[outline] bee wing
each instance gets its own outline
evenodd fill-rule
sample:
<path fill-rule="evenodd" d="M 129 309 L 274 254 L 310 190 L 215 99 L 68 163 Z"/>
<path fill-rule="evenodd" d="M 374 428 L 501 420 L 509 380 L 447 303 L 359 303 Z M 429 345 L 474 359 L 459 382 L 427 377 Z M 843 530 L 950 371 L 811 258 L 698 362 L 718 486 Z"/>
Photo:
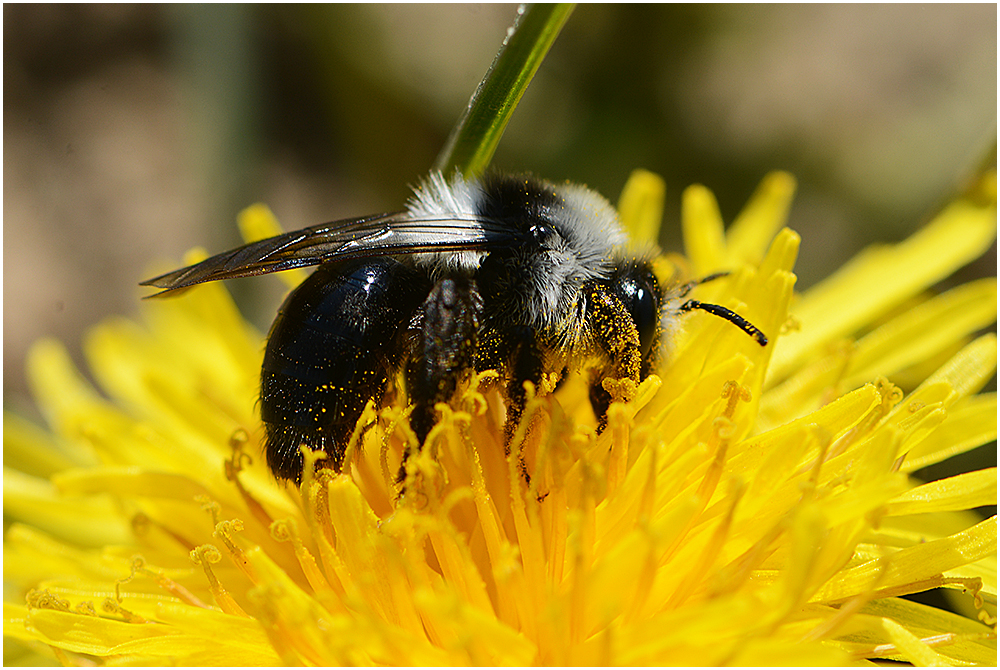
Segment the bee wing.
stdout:
<path fill-rule="evenodd" d="M 466 250 L 487 250 L 510 245 L 516 241 L 516 235 L 509 226 L 471 216 L 451 215 L 433 218 L 416 218 L 405 211 L 329 223 L 290 232 L 255 242 L 211 257 L 199 263 L 141 282 L 141 285 L 164 289 L 163 293 L 205 282 L 258 275 L 352 258 L 398 254 Z"/>

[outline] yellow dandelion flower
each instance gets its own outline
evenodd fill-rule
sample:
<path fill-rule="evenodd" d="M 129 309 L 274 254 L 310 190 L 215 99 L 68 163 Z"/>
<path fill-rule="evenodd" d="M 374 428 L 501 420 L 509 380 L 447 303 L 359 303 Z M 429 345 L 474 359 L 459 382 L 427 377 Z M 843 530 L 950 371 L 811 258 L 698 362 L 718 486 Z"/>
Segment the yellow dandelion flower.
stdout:
<path fill-rule="evenodd" d="M 690 314 L 665 366 L 642 384 L 632 403 L 611 405 L 607 429 L 598 435 L 582 381 L 570 379 L 553 393 L 532 395 L 525 411 L 538 428 L 515 436 L 515 457 L 504 458 L 501 399 L 478 379 L 441 417 L 422 451 L 407 462 L 406 493 L 400 499 L 395 477 L 409 433 L 404 406 L 368 407 L 376 427 L 354 438 L 343 475 L 324 469 L 297 488 L 276 484 L 259 458 L 261 435 L 254 409 L 263 338 L 243 321 L 222 285 L 205 285 L 178 299 L 143 304 L 144 325 L 118 318 L 92 330 L 84 346 L 99 391 L 82 377 L 58 342 L 39 341 L 27 361 L 34 392 L 50 432 L 5 414 L 4 661 L 202 665 L 311 664 L 465 665 L 844 664 L 880 659 L 925 663 L 996 665 L 996 518 L 978 521 L 966 510 L 996 503 L 996 468 L 922 484 L 908 476 L 913 470 L 996 439 L 996 395 L 976 394 L 996 369 L 996 336 L 975 336 L 996 321 L 996 281 L 983 279 L 930 298 L 924 289 L 983 252 L 996 234 L 995 174 L 981 186 L 987 197 L 957 200 L 907 242 L 867 251 L 817 287 L 794 294 L 797 235 L 783 226 L 795 183 L 787 174 L 770 175 L 728 232 L 707 189 L 694 186 L 685 193 L 683 219 L 688 259 L 663 259 L 658 269 L 664 276 L 684 262 L 696 276 L 727 268 L 731 275 L 696 288 L 702 297 L 735 309 L 772 337 L 765 349 L 719 318 Z M 626 224 L 639 237 L 651 238 L 663 198 L 657 178 L 641 173 L 630 181 L 619 206 Z M 961 616 L 899 597 L 937 587 L 970 594 L 974 616 Z M 265 209 L 253 209 L 242 224 L 256 238 L 274 229 Z M 519 472 L 519 453 L 531 474 L 529 486 Z"/>

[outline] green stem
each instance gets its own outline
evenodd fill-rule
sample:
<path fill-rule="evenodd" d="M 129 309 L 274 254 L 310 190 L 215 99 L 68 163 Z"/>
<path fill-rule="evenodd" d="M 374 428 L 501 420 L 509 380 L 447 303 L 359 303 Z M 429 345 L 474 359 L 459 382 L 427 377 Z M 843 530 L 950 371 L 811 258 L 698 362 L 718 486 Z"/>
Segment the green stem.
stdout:
<path fill-rule="evenodd" d="M 435 169 L 447 174 L 457 169 L 466 177 L 479 176 L 486 170 L 513 112 L 545 56 L 574 8 L 573 4 L 520 5 L 517 17 L 497 55 L 435 163 Z"/>

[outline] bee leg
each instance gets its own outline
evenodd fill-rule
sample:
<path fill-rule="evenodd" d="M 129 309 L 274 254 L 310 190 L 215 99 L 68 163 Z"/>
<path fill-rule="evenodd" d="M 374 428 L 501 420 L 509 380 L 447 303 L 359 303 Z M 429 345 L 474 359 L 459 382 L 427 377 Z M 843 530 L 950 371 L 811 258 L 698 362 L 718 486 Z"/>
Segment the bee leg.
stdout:
<path fill-rule="evenodd" d="M 639 333 L 633 318 L 619 297 L 604 284 L 595 282 L 584 287 L 586 310 L 585 317 L 588 322 L 596 344 L 609 361 L 609 365 L 598 371 L 591 382 L 590 395 L 591 404 L 598 421 L 598 430 L 603 431 L 607 424 L 607 412 L 612 401 L 627 401 L 631 400 L 640 381 L 643 367 Z"/>
<path fill-rule="evenodd" d="M 603 379 L 606 378 L 606 371 L 602 370 L 592 377 L 589 392 L 589 397 L 592 409 L 598 421 L 598 433 L 603 432 L 607 425 L 607 413 L 611 403 L 611 395 L 603 388 L 602 383 Z"/>
<path fill-rule="evenodd" d="M 507 413 L 504 429 L 505 455 L 509 456 L 514 435 L 522 418 L 527 401 L 527 393 L 524 387 L 525 381 L 530 381 L 536 389 L 540 388 L 544 370 L 542 352 L 534 330 L 526 326 L 517 326 L 502 330 L 488 329 L 482 338 L 477 353 L 476 367 L 478 371 L 491 370 L 504 370 L 508 379 L 505 391 L 505 396 L 507 403 Z M 519 457 L 519 468 L 526 483 L 530 483 L 530 478 L 523 457 Z"/>
<path fill-rule="evenodd" d="M 527 393 L 523 384 L 528 380 L 535 386 L 536 390 L 540 388 L 543 370 L 541 351 L 536 340 L 535 332 L 527 327 L 511 333 L 514 341 L 510 363 L 511 377 L 506 390 L 506 394 L 509 402 L 505 427 L 505 440 L 509 454 L 511 440 L 521 420 L 527 401 Z"/>
<path fill-rule="evenodd" d="M 406 370 L 407 385 L 413 407 L 410 416 L 410 423 L 421 446 L 436 422 L 435 407 L 437 403 L 450 401 L 464 372 L 472 368 L 475 351 L 481 301 L 475 283 L 463 274 L 444 278 L 435 284 L 421 308 L 422 319 Z M 408 450 L 404 455 L 397 478 L 399 484 L 405 479 Z"/>

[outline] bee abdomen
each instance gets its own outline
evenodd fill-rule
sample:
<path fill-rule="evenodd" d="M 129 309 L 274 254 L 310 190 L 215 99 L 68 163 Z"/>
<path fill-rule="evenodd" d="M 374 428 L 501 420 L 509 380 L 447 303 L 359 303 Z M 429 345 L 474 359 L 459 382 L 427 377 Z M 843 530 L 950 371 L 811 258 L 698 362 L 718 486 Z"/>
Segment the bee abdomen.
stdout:
<path fill-rule="evenodd" d="M 323 265 L 288 297 L 271 329 L 262 370 L 261 415 L 267 434 L 266 454 L 269 467 L 278 477 L 300 481 L 303 467 L 300 445 L 327 452 L 326 464 L 339 472 L 348 441 L 369 398 L 380 402 L 389 378 L 401 361 L 401 339 L 410 315 L 428 294 L 428 281 L 415 270 L 389 258 Z"/>

